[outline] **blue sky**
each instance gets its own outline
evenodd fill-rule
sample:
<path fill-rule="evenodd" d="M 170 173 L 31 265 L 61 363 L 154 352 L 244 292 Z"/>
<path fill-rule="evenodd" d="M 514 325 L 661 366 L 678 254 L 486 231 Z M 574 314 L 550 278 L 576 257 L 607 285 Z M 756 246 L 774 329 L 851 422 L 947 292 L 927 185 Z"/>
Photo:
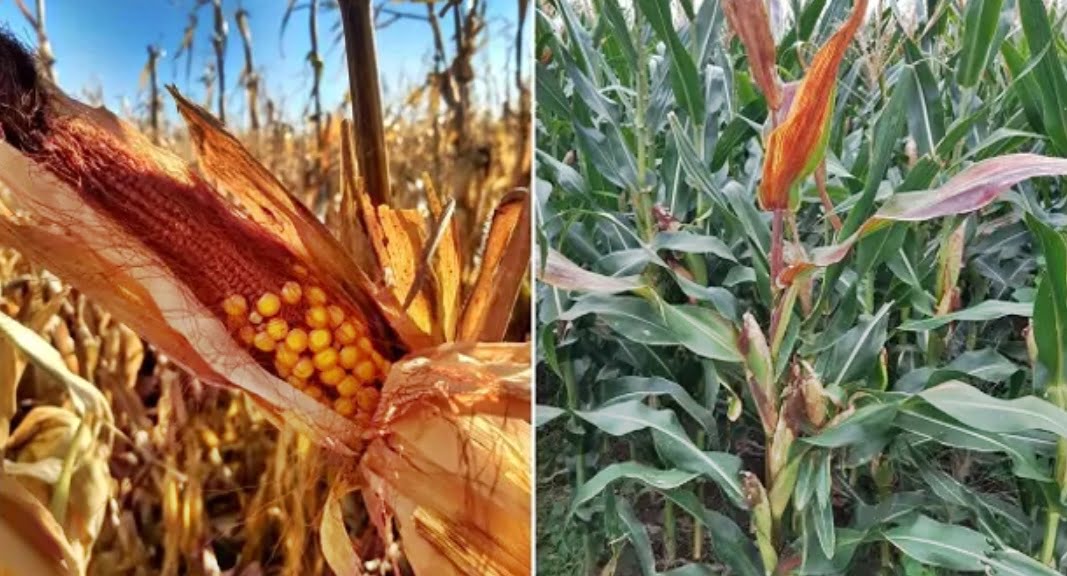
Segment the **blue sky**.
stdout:
<path fill-rule="evenodd" d="M 208 61 L 214 59 L 211 43 L 212 13 L 210 5 L 199 9 L 199 27 L 193 51 L 192 75 L 186 79 L 184 54 L 180 62 L 174 59 L 195 0 L 47 0 L 46 24 L 57 60 L 56 68 L 59 83 L 68 93 L 79 95 L 85 88 L 102 88 L 107 107 L 120 110 L 123 97 L 136 105 L 144 100 L 138 84 L 146 60 L 148 44 L 157 44 L 166 52 L 159 71 L 161 83 L 174 83 L 199 102 L 204 92 L 197 80 Z M 269 94 L 281 104 L 291 120 L 303 111 L 309 96 L 311 73 L 306 61 L 309 46 L 307 10 L 294 13 L 283 35 L 280 28 L 287 0 L 222 0 L 230 28 L 226 58 L 227 116 L 239 115 L 243 121 L 245 102 L 237 84 L 243 64 L 241 39 L 232 14 L 242 5 L 249 12 L 256 62 Z M 379 65 L 387 103 L 401 97 L 423 80 L 431 65 L 432 35 L 426 22 L 403 18 L 378 32 Z M 482 38 L 488 43 L 475 65 L 479 70 L 489 66 L 493 73 L 482 77 L 496 80 L 493 88 L 476 83 L 477 96 L 482 102 L 503 98 L 505 65 L 512 65 L 512 40 L 517 22 L 517 0 L 488 0 L 487 16 L 489 33 Z M 341 102 L 348 81 L 340 45 L 333 42 L 338 16 L 336 11 L 321 11 L 319 20 L 320 50 L 326 61 L 323 78 L 323 106 L 331 110 Z M 35 36 L 12 0 L 0 0 L 0 22 L 29 45 L 35 45 Z M 421 4 L 388 4 L 407 13 L 425 14 Z M 447 43 L 451 21 L 445 31 Z M 25 0 L 32 8 L 34 0 Z"/>

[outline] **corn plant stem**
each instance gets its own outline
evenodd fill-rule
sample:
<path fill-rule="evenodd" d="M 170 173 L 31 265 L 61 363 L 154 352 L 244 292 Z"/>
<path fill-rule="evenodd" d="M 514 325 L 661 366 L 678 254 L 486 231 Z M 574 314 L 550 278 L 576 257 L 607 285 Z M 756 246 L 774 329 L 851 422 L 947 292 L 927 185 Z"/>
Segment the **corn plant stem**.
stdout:
<path fill-rule="evenodd" d="M 1061 517 L 1060 513 L 1056 510 L 1057 503 L 1054 497 L 1049 496 L 1048 510 L 1045 529 L 1040 558 L 1043 563 L 1049 566 L 1056 567 L 1055 550 Z M 1060 439 L 1057 445 L 1057 451 L 1055 473 L 1055 478 L 1060 490 L 1061 500 L 1067 492 L 1067 441 Z M 1048 385 L 1048 399 L 1062 409 L 1067 409 L 1067 382 L 1057 380 Z"/>
<path fill-rule="evenodd" d="M 222 6 L 222 0 L 213 0 L 214 24 L 214 34 L 212 40 L 216 58 L 216 67 L 218 91 L 217 98 L 218 118 L 221 123 L 225 124 L 226 120 L 225 109 L 225 70 L 226 30 L 226 24 Z"/>
<path fill-rule="evenodd" d="M 565 388 L 568 411 L 575 412 L 580 408 L 580 400 L 574 373 L 573 362 L 568 351 L 561 353 L 560 364 L 561 373 Z M 588 531 L 582 530 L 582 536 L 583 562 L 581 574 L 585 575 L 590 574 L 594 564 L 594 553 L 591 540 Z M 579 439 L 575 456 L 575 489 L 585 484 L 586 477 L 584 447 Z M 572 416 L 572 424 L 578 426 L 582 425 L 576 416 Z"/>
<path fill-rule="evenodd" d="M 783 225 L 785 210 L 778 209 L 773 212 L 772 218 L 770 268 L 770 281 L 772 293 L 776 290 L 776 281 L 778 276 L 782 270 L 783 264 L 783 236 L 784 230 Z"/>
<path fill-rule="evenodd" d="M 370 0 L 339 0 L 345 40 L 356 145 L 356 154 L 360 172 L 371 200 L 375 204 L 388 203 L 391 196 L 388 162 L 381 108 L 381 98 Z"/>

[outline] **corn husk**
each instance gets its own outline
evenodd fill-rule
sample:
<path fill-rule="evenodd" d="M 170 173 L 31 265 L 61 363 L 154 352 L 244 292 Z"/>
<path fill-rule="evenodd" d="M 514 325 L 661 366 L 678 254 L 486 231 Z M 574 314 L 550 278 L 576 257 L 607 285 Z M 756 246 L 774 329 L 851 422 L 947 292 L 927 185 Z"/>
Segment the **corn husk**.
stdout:
<path fill-rule="evenodd" d="M 531 480 L 530 463 L 530 355 L 526 344 L 481 344 L 473 345 L 447 345 L 394 365 L 374 424 L 381 429 L 370 443 L 360 466 L 367 487 L 363 494 L 381 532 L 394 521 L 400 533 L 404 553 L 418 574 L 482 574 L 517 575 L 529 573 Z"/>

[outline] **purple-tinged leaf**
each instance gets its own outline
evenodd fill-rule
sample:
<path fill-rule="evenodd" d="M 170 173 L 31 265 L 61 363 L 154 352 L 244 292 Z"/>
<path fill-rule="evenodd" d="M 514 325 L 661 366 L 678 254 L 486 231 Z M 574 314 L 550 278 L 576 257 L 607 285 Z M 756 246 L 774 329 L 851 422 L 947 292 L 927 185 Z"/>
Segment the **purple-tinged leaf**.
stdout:
<path fill-rule="evenodd" d="M 586 292 L 612 294 L 631 291 L 643 286 L 638 276 L 612 277 L 585 270 L 555 250 L 549 248 L 544 266 L 539 275 L 541 281 L 558 288 Z"/>

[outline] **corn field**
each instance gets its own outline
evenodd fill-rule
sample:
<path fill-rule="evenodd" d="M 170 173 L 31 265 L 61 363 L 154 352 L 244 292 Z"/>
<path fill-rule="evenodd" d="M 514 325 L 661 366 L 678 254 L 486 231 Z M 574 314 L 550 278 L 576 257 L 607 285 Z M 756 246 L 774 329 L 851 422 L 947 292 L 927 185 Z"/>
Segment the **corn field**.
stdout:
<path fill-rule="evenodd" d="M 1065 396 L 1067 242 L 1064 235 L 1064 39 L 1062 10 L 1039 0 L 893 3 L 862 0 L 656 2 L 542 0 L 537 5 L 535 41 L 537 96 L 535 187 L 538 200 L 537 385 L 537 569 L 540 574 L 923 575 L 946 574 L 1050 575 L 1066 573 L 1067 407 Z"/>

